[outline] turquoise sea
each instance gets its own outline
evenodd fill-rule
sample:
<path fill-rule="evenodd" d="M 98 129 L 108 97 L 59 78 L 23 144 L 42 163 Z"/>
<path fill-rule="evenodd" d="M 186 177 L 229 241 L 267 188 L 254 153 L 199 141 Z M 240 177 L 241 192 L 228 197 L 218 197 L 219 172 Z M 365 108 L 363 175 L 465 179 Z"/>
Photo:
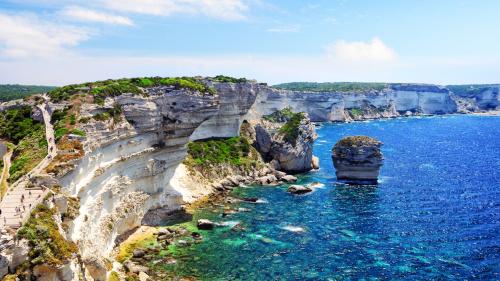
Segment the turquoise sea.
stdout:
<path fill-rule="evenodd" d="M 195 276 L 200 280 L 500 280 L 500 118 L 477 116 L 446 116 L 384 120 L 343 124 L 325 124 L 317 129 L 319 136 L 315 143 L 315 154 L 321 158 L 321 170 L 300 175 L 300 184 L 318 182 L 324 185 L 310 194 L 297 197 L 286 192 L 286 186 L 239 188 L 232 193 L 233 197 L 259 197 L 261 203 L 240 203 L 231 207 L 249 210 L 222 217 L 223 206 L 202 208 L 194 215 L 194 219 L 206 218 L 229 225 L 212 231 L 201 231 L 205 242 L 183 249 L 177 254 L 178 262 L 174 265 L 164 265 L 179 274 Z M 380 183 L 377 187 L 348 186 L 337 183 L 331 159 L 331 148 L 341 138 L 348 135 L 367 135 L 383 141 L 384 166 L 381 170 Z M 229 226 L 240 223 L 245 231 L 231 231 Z"/>

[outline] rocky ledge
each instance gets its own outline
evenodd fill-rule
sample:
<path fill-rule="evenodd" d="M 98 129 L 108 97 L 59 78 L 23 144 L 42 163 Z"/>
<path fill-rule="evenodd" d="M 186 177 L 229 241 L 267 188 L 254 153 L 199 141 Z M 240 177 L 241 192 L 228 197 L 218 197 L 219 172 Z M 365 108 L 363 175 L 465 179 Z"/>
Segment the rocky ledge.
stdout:
<path fill-rule="evenodd" d="M 380 150 L 382 143 L 376 139 L 365 136 L 350 136 L 342 139 L 336 143 L 332 150 L 332 157 L 334 166 L 336 170 L 336 175 L 338 180 L 349 184 L 362 185 L 373 185 L 378 183 L 379 170 L 382 165 L 383 160 L 383 156 Z"/>

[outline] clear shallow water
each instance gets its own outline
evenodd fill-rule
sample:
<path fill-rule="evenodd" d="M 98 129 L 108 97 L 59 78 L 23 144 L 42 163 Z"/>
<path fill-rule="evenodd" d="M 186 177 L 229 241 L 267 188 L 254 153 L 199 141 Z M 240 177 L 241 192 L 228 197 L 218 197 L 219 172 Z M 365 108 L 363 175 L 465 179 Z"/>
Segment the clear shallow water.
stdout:
<path fill-rule="evenodd" d="M 237 233 L 226 228 L 203 232 L 204 242 L 178 252 L 178 263 L 172 269 L 181 274 L 192 275 L 204 280 L 383 280 L 391 279 L 420 280 L 500 280 L 500 117 L 452 116 L 448 117 L 419 118 L 326 125 L 318 129 L 319 137 L 315 144 L 315 154 L 321 158 L 321 170 L 303 175 L 300 183 L 321 182 L 326 186 L 306 196 L 294 196 L 286 193 L 286 186 L 241 188 L 235 191 L 235 196 L 263 198 L 269 203 L 262 204 L 241 203 L 237 206 L 252 210 L 221 218 L 222 208 L 204 208 L 195 213 L 194 219 L 208 218 L 221 222 L 240 222 L 247 230 Z M 381 182 L 377 188 L 337 185 L 330 154 L 331 147 L 343 136 L 360 134 L 379 138 L 384 144 L 385 164 L 381 171 Z"/>

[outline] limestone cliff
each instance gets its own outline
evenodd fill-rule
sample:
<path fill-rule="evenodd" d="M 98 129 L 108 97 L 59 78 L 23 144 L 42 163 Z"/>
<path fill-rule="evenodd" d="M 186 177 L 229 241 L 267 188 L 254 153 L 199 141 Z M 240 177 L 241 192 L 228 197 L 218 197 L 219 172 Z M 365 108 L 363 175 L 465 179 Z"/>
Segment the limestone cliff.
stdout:
<path fill-rule="evenodd" d="M 383 90 L 373 90 L 342 92 L 329 91 L 325 92 L 284 90 L 270 87 L 263 87 L 249 113 L 248 118 L 257 118 L 261 116 L 271 114 L 276 111 L 288 107 L 295 111 L 303 111 L 309 114 L 311 120 L 316 122 L 329 121 L 347 121 L 397 117 L 401 116 L 447 114 L 461 112 L 467 113 L 498 108 L 500 105 L 499 86 L 482 87 L 473 91 L 462 91 L 457 95 L 458 91 L 451 88 L 441 86 L 421 84 L 388 84 Z M 467 103 L 468 110 L 460 110 L 460 103 Z"/>
<path fill-rule="evenodd" d="M 86 152 L 84 157 L 73 163 L 74 168 L 60 177 L 61 186 L 72 195 L 80 198 L 80 213 L 69 232 L 71 239 L 78 244 L 83 260 L 92 276 L 97 279 L 103 278 L 106 271 L 103 257 L 107 257 L 115 245 L 114 241 L 120 235 L 140 225 L 148 211 L 160 208 L 171 210 L 179 209 L 183 205 L 211 192 L 202 186 L 184 185 L 182 179 L 187 173 L 181 164 L 186 156 L 186 144 L 191 140 L 213 137 L 225 137 L 238 135 L 240 116 L 246 113 L 254 101 L 256 94 L 253 84 L 213 84 L 218 94 L 208 94 L 186 89 L 178 90 L 163 86 L 146 88 L 146 95 L 124 94 L 106 99 L 104 106 L 83 105 L 80 112 L 82 116 L 94 116 L 118 106 L 121 110 L 120 121 L 92 121 L 86 124 L 84 128 L 87 134 L 84 144 Z"/>

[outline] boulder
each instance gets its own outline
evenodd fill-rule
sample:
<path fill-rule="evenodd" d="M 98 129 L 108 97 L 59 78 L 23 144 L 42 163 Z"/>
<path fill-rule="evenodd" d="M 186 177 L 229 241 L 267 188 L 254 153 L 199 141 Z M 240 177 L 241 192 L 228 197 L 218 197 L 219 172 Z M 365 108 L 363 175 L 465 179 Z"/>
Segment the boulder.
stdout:
<path fill-rule="evenodd" d="M 198 229 L 205 230 L 212 230 L 214 228 L 215 224 L 215 223 L 209 220 L 205 219 L 200 219 L 197 221 L 197 225 Z"/>
<path fill-rule="evenodd" d="M 285 175 L 287 176 L 284 176 L 280 179 L 286 182 L 287 183 L 293 183 L 297 181 L 297 178 L 295 176 L 289 175 Z"/>
<path fill-rule="evenodd" d="M 147 273 L 149 270 L 149 268 L 145 266 L 139 265 L 136 264 L 130 261 L 128 261 L 124 263 L 125 268 L 130 272 L 137 274 L 138 274 L 141 272 Z"/>
<path fill-rule="evenodd" d="M 378 179 L 380 167 L 383 165 L 383 156 L 380 149 L 382 143 L 376 139 L 365 136 L 349 136 L 336 143 L 332 150 L 332 159 L 336 172 L 337 180 L 348 184 L 361 185 L 374 185 L 378 183 Z"/>
<path fill-rule="evenodd" d="M 145 252 L 144 250 L 140 249 L 135 249 L 133 252 L 133 257 L 136 258 L 140 258 L 144 257 L 146 253 Z"/>
<path fill-rule="evenodd" d="M 312 191 L 312 189 L 308 187 L 300 185 L 291 185 L 290 187 L 289 185 L 288 192 L 289 192 L 293 194 L 301 194 L 308 193 Z"/>
<path fill-rule="evenodd" d="M 143 272 L 139 272 L 138 277 L 139 277 L 139 281 L 149 281 L 151 280 L 150 276 Z"/>
<path fill-rule="evenodd" d="M 319 162 L 319 158 L 317 156 L 313 156 L 312 159 L 311 166 L 312 164 L 312 169 L 316 170 L 320 168 Z"/>

